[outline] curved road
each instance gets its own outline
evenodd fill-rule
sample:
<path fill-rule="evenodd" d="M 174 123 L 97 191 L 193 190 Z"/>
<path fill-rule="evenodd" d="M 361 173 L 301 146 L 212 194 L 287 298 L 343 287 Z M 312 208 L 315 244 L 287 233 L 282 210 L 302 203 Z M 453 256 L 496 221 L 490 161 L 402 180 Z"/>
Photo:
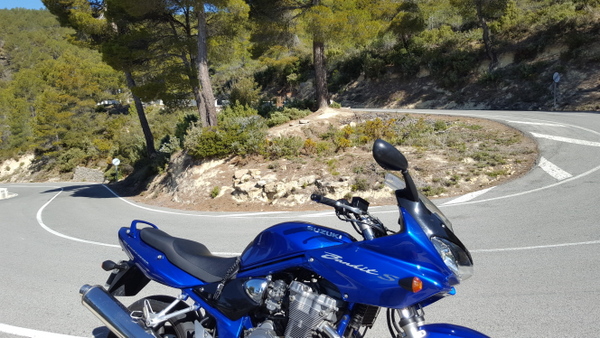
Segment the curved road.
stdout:
<path fill-rule="evenodd" d="M 482 117 L 506 123 L 532 135 L 539 143 L 541 156 L 538 166 L 521 178 L 491 189 L 453 199 L 435 201 L 452 221 L 458 235 L 472 251 L 476 266 L 476 274 L 457 288 L 458 294 L 426 308 L 427 322 L 449 322 L 474 328 L 493 337 L 547 337 L 551 336 L 594 337 L 599 336 L 600 292 L 600 209 L 598 196 L 600 189 L 600 116 L 595 113 L 567 113 L 488 111 L 445 111 L 446 114 Z M 0 200 L 0 286 L 0 337 L 103 337 L 106 333 L 97 319 L 81 306 L 78 290 L 82 284 L 103 284 L 108 274 L 100 269 L 100 263 L 107 258 L 117 260 L 125 257 L 117 245 L 116 231 L 134 219 L 143 219 L 154 223 L 174 235 L 202 241 L 212 250 L 225 255 L 239 253 L 261 229 L 283 220 L 303 219 L 350 231 L 331 212 L 297 213 L 293 212 L 236 214 L 182 212 L 139 205 L 118 197 L 103 185 L 67 183 L 42 184 L 1 184 L 17 197 Z M 398 215 L 394 206 L 372 209 L 385 224 L 395 224 Z M 386 337 L 381 315 L 373 337 Z M 174 293 L 155 284 L 146 293 Z M 434 111 L 409 110 L 401 112 L 420 113 L 439 113 Z"/>

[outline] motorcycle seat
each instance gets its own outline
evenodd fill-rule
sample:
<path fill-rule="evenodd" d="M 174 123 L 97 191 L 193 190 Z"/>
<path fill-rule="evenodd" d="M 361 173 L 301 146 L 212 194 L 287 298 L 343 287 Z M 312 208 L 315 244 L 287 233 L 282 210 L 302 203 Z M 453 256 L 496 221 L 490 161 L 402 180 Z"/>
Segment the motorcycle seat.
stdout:
<path fill-rule="evenodd" d="M 143 242 L 157 250 L 162 252 L 170 262 L 179 268 L 197 278 L 208 283 L 219 282 L 224 278 L 229 268 L 234 265 L 236 261 L 236 257 L 226 257 L 214 256 L 206 246 L 201 243 L 181 238 L 174 237 L 158 229 L 152 228 L 145 228 L 140 231 L 140 236 Z"/>

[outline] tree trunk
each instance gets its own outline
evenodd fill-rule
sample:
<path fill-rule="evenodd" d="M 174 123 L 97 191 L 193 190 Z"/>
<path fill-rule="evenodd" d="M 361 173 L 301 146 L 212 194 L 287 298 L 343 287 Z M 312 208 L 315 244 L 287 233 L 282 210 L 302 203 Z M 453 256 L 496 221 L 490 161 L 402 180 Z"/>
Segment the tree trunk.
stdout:
<path fill-rule="evenodd" d="M 205 117 L 202 121 L 203 126 L 216 126 L 217 124 L 215 100 L 209 75 L 207 47 L 207 32 L 206 15 L 202 1 L 196 8 L 198 21 L 198 53 L 197 58 L 198 78 L 201 88 L 201 92 L 205 109 Z M 199 111 L 202 115 L 202 110 Z"/>
<path fill-rule="evenodd" d="M 478 20 L 483 32 L 483 39 L 485 50 L 487 55 L 490 60 L 489 71 L 492 71 L 498 65 L 498 60 L 496 55 L 493 50 L 491 37 L 489 28 L 486 21 L 485 17 L 483 16 L 482 1 L 476 1 L 476 8 Z"/>
<path fill-rule="evenodd" d="M 196 102 L 196 107 L 198 111 L 199 117 L 199 121 L 201 121 L 202 125 L 206 125 L 205 121 L 207 121 L 207 112 L 203 97 L 201 91 L 201 89 L 197 86 L 193 86 L 194 95 Z"/>
<path fill-rule="evenodd" d="M 313 41 L 313 52 L 315 75 L 315 83 L 316 97 L 318 109 L 326 108 L 329 106 L 328 101 L 327 78 L 325 62 L 325 49 L 324 42 Z"/>
<path fill-rule="evenodd" d="M 133 90 L 136 86 L 135 82 L 131 73 L 127 71 L 125 73 L 127 85 L 130 90 L 132 90 L 132 95 L 136 109 L 137 113 L 143 132 L 145 138 L 146 146 L 146 151 L 148 158 L 152 158 L 156 156 L 156 151 L 154 143 L 154 138 L 151 131 L 149 124 L 146 117 L 143 105 L 141 99 L 137 95 L 133 93 Z"/>

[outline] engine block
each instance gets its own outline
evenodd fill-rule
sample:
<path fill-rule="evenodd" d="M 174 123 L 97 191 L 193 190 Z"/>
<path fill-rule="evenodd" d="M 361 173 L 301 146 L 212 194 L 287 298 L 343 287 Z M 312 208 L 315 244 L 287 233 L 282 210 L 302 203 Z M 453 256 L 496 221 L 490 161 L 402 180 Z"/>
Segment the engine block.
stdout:
<path fill-rule="evenodd" d="M 290 284 L 289 320 L 285 332 L 285 337 L 295 338 L 300 337 L 310 337 L 324 321 L 331 322 L 336 322 L 337 301 L 333 298 L 323 294 L 317 294 L 308 285 L 295 281 Z"/>

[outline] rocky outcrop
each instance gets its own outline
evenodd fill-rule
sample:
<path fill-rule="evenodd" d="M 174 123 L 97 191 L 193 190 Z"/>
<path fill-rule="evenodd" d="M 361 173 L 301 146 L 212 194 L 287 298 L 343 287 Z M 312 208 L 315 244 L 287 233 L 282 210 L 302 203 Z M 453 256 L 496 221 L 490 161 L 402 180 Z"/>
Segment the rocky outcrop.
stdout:
<path fill-rule="evenodd" d="M 319 176 L 314 174 L 291 179 L 285 178 L 280 178 L 274 173 L 268 173 L 264 175 L 257 169 L 242 169 L 234 171 L 232 187 L 234 188 L 231 194 L 233 199 L 238 203 L 247 202 L 261 202 L 273 205 L 288 206 L 293 206 L 306 203 L 309 199 L 311 194 L 315 192 L 326 195 L 331 198 L 339 199 L 348 197 L 353 195 L 352 182 L 351 177 L 346 176 L 337 178 L 330 175 Z M 364 197 L 389 196 L 392 191 L 387 188 L 383 188 L 376 191 L 361 191 L 360 195 Z"/>
<path fill-rule="evenodd" d="M 76 182 L 90 182 L 101 183 L 105 181 L 104 174 L 102 170 L 83 167 L 79 166 L 75 168 L 73 178 L 72 180 Z"/>

